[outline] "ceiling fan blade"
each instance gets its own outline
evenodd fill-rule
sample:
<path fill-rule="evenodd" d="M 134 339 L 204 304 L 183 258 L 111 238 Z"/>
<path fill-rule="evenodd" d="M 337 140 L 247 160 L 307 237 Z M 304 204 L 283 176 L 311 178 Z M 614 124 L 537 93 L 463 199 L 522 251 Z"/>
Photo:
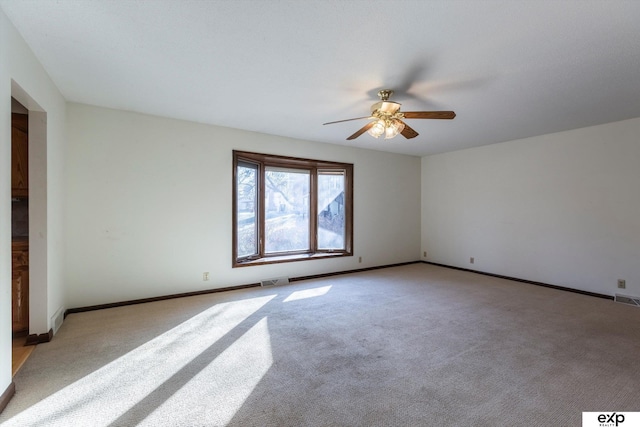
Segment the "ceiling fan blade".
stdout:
<path fill-rule="evenodd" d="M 356 132 L 347 138 L 347 140 L 352 140 L 358 137 L 371 128 L 371 127 L 377 122 L 373 121 L 364 126 Z"/>
<path fill-rule="evenodd" d="M 405 123 L 403 121 L 404 125 L 404 128 L 402 132 L 401 133 L 406 139 L 410 139 L 414 138 L 419 135 L 414 129 L 410 127 Z"/>
<path fill-rule="evenodd" d="M 365 116 L 367 117 L 362 117 L 349 119 L 343 120 L 335 121 L 324 123 L 322 124 L 325 125 L 339 123 L 344 122 L 358 120 L 365 119 L 369 119 L 373 117 L 369 116 Z"/>
<path fill-rule="evenodd" d="M 419 112 L 403 112 L 405 118 L 410 119 L 452 119 L 456 116 L 455 112 L 451 111 L 423 111 Z"/>

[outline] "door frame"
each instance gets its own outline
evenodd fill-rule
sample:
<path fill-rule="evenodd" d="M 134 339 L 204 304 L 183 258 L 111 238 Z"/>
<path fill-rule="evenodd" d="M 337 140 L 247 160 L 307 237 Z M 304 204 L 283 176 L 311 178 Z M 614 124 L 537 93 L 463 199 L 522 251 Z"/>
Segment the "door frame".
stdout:
<path fill-rule="evenodd" d="M 29 140 L 28 166 L 29 170 L 29 328 L 30 339 L 33 334 L 37 337 L 43 334 L 50 334 L 48 310 L 48 239 L 47 232 L 48 226 L 47 205 L 48 201 L 47 192 L 48 187 L 47 182 L 47 114 L 33 98 L 12 79 L 11 84 L 11 96 L 28 110 L 29 120 L 28 128 Z"/>

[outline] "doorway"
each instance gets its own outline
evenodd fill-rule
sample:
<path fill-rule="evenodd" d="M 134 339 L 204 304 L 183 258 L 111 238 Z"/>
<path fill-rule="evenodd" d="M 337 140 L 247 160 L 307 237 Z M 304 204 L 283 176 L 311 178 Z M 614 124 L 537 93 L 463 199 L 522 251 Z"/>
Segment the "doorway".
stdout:
<path fill-rule="evenodd" d="M 31 351 L 35 344 L 49 341 L 53 333 L 50 326 L 53 322 L 49 315 L 48 307 L 50 294 L 49 290 L 48 245 L 48 195 L 49 191 L 48 180 L 48 137 L 49 129 L 46 110 L 12 78 L 11 89 L 12 123 L 14 114 L 22 115 L 22 120 L 26 119 L 26 125 L 22 123 L 22 132 L 26 133 L 26 150 L 12 155 L 12 169 L 14 169 L 14 156 L 20 159 L 20 175 L 17 180 L 12 177 L 11 203 L 12 207 L 11 223 L 12 241 L 22 240 L 21 254 L 16 253 L 15 260 L 19 265 L 11 274 L 21 275 L 20 305 L 22 320 L 12 319 L 12 333 L 15 327 L 18 335 L 24 335 L 26 330 L 26 339 Z M 12 306 L 18 302 L 17 293 L 12 290 Z M 12 141 L 15 132 L 12 128 Z M 12 262 L 15 254 L 12 250 Z M 12 310 L 12 318 L 16 312 Z"/>
<path fill-rule="evenodd" d="M 33 346 L 25 346 L 26 340 L 29 333 L 29 142 L 29 119 L 28 110 L 12 97 L 11 148 L 11 199 L 12 273 L 12 289 L 11 293 L 12 303 L 12 375 L 16 373 L 33 350 Z"/>

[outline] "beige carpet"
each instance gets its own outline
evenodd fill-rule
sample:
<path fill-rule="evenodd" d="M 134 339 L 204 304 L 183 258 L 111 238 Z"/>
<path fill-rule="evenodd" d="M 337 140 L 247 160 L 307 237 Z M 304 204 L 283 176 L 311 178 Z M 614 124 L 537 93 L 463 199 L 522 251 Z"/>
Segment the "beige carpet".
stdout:
<path fill-rule="evenodd" d="M 51 343 L 39 345 L 15 379 L 17 393 L 0 417 L 6 426 L 431 426 L 581 426 L 581 411 L 640 411 L 640 309 L 597 298 L 422 264 L 411 265 L 294 283 L 286 286 L 243 290 L 70 315 Z"/>

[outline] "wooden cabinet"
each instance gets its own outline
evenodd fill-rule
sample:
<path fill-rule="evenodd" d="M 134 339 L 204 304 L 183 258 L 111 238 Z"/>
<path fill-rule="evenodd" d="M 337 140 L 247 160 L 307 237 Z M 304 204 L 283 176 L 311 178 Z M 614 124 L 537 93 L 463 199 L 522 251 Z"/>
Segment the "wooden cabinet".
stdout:
<path fill-rule="evenodd" d="M 12 330 L 14 335 L 28 334 L 29 328 L 29 254 L 27 241 L 14 241 L 12 244 Z"/>
<path fill-rule="evenodd" d="M 12 330 L 15 335 L 27 335 L 29 331 L 29 255 L 28 240 L 24 238 L 17 238 L 12 243 Z M 29 197 L 28 136 L 28 114 L 12 113 L 12 119 L 11 154 L 12 158 L 11 169 L 11 192 L 12 198 L 25 198 Z"/>
<path fill-rule="evenodd" d="M 11 145 L 12 149 L 12 171 L 11 175 L 12 191 L 12 197 L 28 197 L 28 115 L 24 114 L 12 113 L 12 141 Z"/>

